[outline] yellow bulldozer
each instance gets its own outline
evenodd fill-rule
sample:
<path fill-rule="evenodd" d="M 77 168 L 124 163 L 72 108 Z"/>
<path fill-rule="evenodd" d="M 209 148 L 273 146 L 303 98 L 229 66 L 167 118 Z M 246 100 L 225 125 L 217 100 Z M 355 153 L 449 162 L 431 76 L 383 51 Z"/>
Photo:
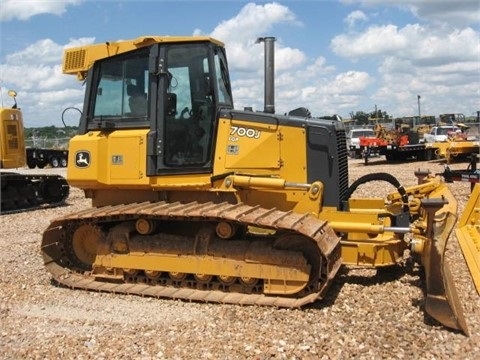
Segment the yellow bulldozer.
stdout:
<path fill-rule="evenodd" d="M 92 202 L 91 208 L 53 220 L 44 233 L 41 248 L 46 268 L 58 283 L 74 288 L 196 301 L 288 307 L 299 307 L 322 299 L 342 265 L 378 268 L 397 265 L 408 252 L 421 260 L 426 274 L 426 312 L 445 326 L 469 333 L 444 254 L 447 241 L 456 221 L 457 202 L 440 176 L 425 175 L 417 185 L 405 188 L 388 173 L 368 174 L 349 186 L 347 153 L 344 125 L 338 120 L 275 114 L 274 93 L 274 37 L 259 38 L 265 50 L 265 101 L 263 111 L 234 109 L 227 59 L 223 43 L 210 37 L 143 36 L 132 40 L 94 44 L 65 50 L 63 73 L 72 74 L 85 83 L 85 101 L 78 134 L 70 140 L 67 179 L 70 185 L 83 189 Z M 371 181 L 386 181 L 397 189 L 384 198 L 356 198 L 353 193 L 361 185 Z"/>

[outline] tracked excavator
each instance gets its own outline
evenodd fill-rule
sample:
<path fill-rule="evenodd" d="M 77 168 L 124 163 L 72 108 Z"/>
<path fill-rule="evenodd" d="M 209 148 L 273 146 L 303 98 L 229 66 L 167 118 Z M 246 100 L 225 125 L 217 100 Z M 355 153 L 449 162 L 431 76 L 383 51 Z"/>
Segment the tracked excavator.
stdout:
<path fill-rule="evenodd" d="M 424 265 L 426 280 L 426 312 L 443 325 L 468 333 L 467 325 L 444 254 L 449 236 L 456 222 L 457 202 L 440 176 L 425 175 L 415 186 L 404 187 L 388 173 L 369 174 L 349 186 L 347 153 L 344 124 L 335 119 L 275 114 L 274 93 L 274 37 L 257 39 L 265 47 L 265 105 L 264 111 L 234 110 L 226 53 L 223 43 L 210 37 L 143 36 L 132 40 L 102 43 L 68 49 L 64 52 L 63 71 L 85 83 L 85 99 L 77 136 L 70 140 L 67 176 L 70 185 L 82 188 L 93 207 L 54 220 L 44 232 L 41 247 L 45 265 L 56 282 L 71 288 L 208 302 L 297 307 L 323 299 L 342 265 L 378 268 L 395 265 L 410 253 Z M 370 181 L 384 181 L 395 186 L 386 198 L 357 198 L 353 195 L 359 186 Z"/>
<path fill-rule="evenodd" d="M 51 174 L 28 174 L 9 171 L 0 171 L 0 177 L 1 190 L 0 194 L 1 200 L 0 211 L 0 215 L 28 210 L 58 206 L 64 203 L 69 193 L 69 186 L 65 178 L 59 175 Z M 14 100 L 14 106 L 9 108 L 0 107 L 0 169 L 14 169 L 27 166 L 24 131 L 22 112 L 18 107 L 16 100 L 17 93 L 12 89 L 8 93 Z"/>

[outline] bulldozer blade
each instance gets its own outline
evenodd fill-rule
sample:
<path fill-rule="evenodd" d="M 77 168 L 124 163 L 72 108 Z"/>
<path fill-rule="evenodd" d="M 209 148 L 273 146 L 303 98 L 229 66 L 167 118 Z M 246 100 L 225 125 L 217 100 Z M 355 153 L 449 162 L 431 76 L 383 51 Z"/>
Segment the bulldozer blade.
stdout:
<path fill-rule="evenodd" d="M 464 316 L 462 306 L 457 293 L 448 264 L 444 260 L 444 255 L 448 239 L 453 228 L 456 222 L 456 214 L 449 211 L 438 211 L 435 215 L 435 211 L 439 208 L 434 206 L 430 207 L 429 222 L 427 228 L 428 238 L 431 240 L 427 242 L 423 258 L 423 262 L 425 270 L 427 293 L 425 307 L 426 312 L 432 317 L 444 325 L 450 328 L 459 330 L 468 336 L 468 328 Z"/>
<path fill-rule="evenodd" d="M 464 212 L 461 216 L 456 230 L 456 234 L 458 241 L 478 294 L 480 294 L 480 184 L 476 184 L 473 190 L 469 200 L 466 205 Z"/>

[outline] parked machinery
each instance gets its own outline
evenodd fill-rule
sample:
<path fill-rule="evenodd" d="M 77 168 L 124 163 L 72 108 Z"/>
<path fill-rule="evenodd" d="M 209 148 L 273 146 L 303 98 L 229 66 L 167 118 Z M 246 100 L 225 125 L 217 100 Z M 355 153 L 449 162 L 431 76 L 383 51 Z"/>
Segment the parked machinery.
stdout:
<path fill-rule="evenodd" d="M 52 168 L 63 167 L 67 167 L 68 150 L 64 149 L 54 149 L 38 148 L 34 147 L 26 149 L 27 161 L 27 166 L 32 169 L 36 167 L 43 168 L 49 164 Z"/>
<path fill-rule="evenodd" d="M 387 173 L 370 174 L 349 185 L 347 151 L 343 124 L 337 120 L 274 114 L 274 38 L 260 38 L 265 47 L 265 107 L 263 112 L 234 110 L 225 49 L 221 42 L 208 37 L 148 37 L 92 45 L 65 50 L 63 68 L 65 73 L 74 74 L 86 84 L 84 109 L 79 126 L 79 134 L 70 140 L 67 178 L 70 184 L 83 189 L 92 202 L 92 208 L 54 220 L 44 233 L 41 248 L 46 266 L 56 281 L 69 287 L 200 301 L 297 307 L 322 299 L 342 264 L 378 268 L 397 264 L 408 250 L 418 255 L 426 274 L 426 312 L 446 326 L 468 333 L 467 326 L 444 255 L 447 240 L 456 220 L 457 202 L 440 176 L 425 176 L 419 185 L 405 188 L 393 177 Z M 386 181 L 397 188 L 385 198 L 355 198 L 354 193 L 359 186 L 369 181 Z M 144 105 L 132 109 L 131 103 Z"/>
<path fill-rule="evenodd" d="M 430 133 L 425 134 L 425 146 L 426 150 L 433 150 L 435 154 L 435 157 L 445 159 L 448 163 L 457 158 L 464 159 L 479 152 L 479 139 L 475 136 L 469 136 L 468 131 L 469 127 L 463 124 L 459 124 L 455 125 L 448 125 L 436 126 L 431 129 Z"/>
<path fill-rule="evenodd" d="M 17 172 L 8 172 L 2 171 L 0 180 L 1 186 L 1 200 L 0 213 L 3 214 L 40 208 L 55 206 L 62 204 L 69 194 L 69 187 L 65 179 L 61 175 L 33 174 L 21 174 Z M 8 93 L 14 99 L 15 103 L 12 108 L 0 108 L 0 169 L 11 169 L 23 167 L 27 165 L 22 111 L 17 107 L 16 96 L 16 92 L 12 90 Z"/>

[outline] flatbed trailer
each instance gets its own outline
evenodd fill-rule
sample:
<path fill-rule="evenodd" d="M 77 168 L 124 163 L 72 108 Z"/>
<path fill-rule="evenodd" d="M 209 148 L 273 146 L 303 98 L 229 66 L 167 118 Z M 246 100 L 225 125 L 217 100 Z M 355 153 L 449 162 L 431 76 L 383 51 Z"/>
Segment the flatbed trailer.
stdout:
<path fill-rule="evenodd" d="M 426 161 L 431 160 L 435 158 L 435 148 L 431 147 L 427 148 L 425 143 L 420 143 L 416 144 L 409 144 L 400 146 L 394 145 L 388 145 L 380 150 L 380 154 L 385 156 L 387 161 L 394 161 L 415 160 Z"/>
<path fill-rule="evenodd" d="M 394 161 L 417 160 L 426 161 L 435 159 L 436 149 L 432 147 L 427 148 L 425 143 L 411 144 L 403 145 L 399 146 L 394 144 L 383 143 L 377 142 L 377 145 L 372 145 L 362 144 L 362 153 L 365 164 L 368 164 L 369 158 L 372 154 L 377 154 L 386 158 L 387 162 Z"/>
<path fill-rule="evenodd" d="M 379 140 L 375 141 L 362 142 L 360 143 L 362 154 L 365 164 L 367 164 L 371 155 L 377 154 L 386 158 L 387 162 L 412 160 L 423 161 L 427 161 L 435 159 L 446 159 L 447 163 L 456 158 L 466 157 L 472 154 L 479 153 L 479 141 L 454 141 L 397 145 L 384 142 Z"/>
<path fill-rule="evenodd" d="M 53 149 L 31 148 L 27 148 L 26 151 L 27 166 L 31 169 L 36 167 L 43 168 L 48 165 L 54 168 L 59 167 L 66 167 L 68 163 L 68 150 L 62 149 Z"/>
<path fill-rule="evenodd" d="M 472 153 L 470 158 L 470 162 L 468 167 L 464 170 L 452 170 L 446 165 L 444 172 L 439 175 L 442 175 L 447 183 L 458 182 L 469 182 L 471 185 L 471 190 L 473 191 L 475 184 L 480 183 L 480 171 L 477 167 L 478 160 L 480 159 L 480 154 L 476 153 Z"/>

